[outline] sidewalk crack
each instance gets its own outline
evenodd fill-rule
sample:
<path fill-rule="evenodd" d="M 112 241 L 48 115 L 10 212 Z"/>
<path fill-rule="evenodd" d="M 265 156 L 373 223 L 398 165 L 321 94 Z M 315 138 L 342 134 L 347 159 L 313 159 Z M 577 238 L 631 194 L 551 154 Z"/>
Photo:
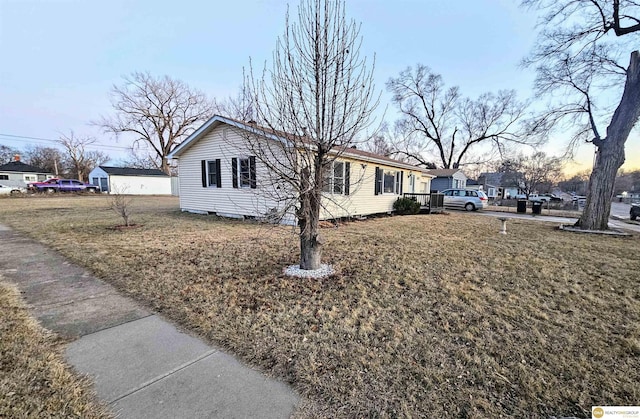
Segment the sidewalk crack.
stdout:
<path fill-rule="evenodd" d="M 112 405 L 121 400 L 144 389 L 145 388 L 190 366 L 218 352 L 217 350 L 211 350 L 206 352 L 198 357 L 192 360 L 180 365 L 161 375 L 153 378 L 143 383 L 139 386 L 123 394 L 108 402 L 108 403 Z"/>

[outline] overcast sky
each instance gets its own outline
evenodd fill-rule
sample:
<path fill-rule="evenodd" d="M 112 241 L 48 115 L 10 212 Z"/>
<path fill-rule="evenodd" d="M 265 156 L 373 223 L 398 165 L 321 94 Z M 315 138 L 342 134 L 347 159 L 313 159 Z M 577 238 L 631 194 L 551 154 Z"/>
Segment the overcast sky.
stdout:
<path fill-rule="evenodd" d="M 242 82 L 242 71 L 251 59 L 261 64 L 271 56 L 277 36 L 282 35 L 287 2 L 272 0 L 239 0 L 222 2 L 146 0 L 91 1 L 87 0 L 0 0 L 0 144 L 22 148 L 28 145 L 51 145 L 58 135 L 72 130 L 78 135 L 92 135 L 115 160 L 125 157 L 126 143 L 100 131 L 88 122 L 111 113 L 108 93 L 112 85 L 121 83 L 123 76 L 135 71 L 147 71 L 156 76 L 169 75 L 220 99 L 236 94 Z M 383 84 L 411 64 L 422 63 L 443 76 L 446 85 L 458 85 L 464 95 L 474 97 L 484 92 L 516 88 L 520 99 L 529 99 L 534 75 L 532 71 L 519 68 L 518 63 L 530 50 L 534 42 L 536 15 L 518 7 L 518 2 L 510 0 L 394 0 L 347 0 L 347 14 L 362 24 L 363 54 L 376 57 L 375 77 L 377 88 L 383 91 L 381 106 L 391 105 Z M 640 167 L 638 156 L 630 151 L 640 149 L 640 141 L 636 132 L 627 143 L 627 168 Z M 584 169 L 591 166 L 593 147 L 585 144 L 578 157 Z M 386 113 L 389 121 L 395 119 L 392 111 Z M 546 151 L 553 152 L 560 148 L 550 147 Z"/>

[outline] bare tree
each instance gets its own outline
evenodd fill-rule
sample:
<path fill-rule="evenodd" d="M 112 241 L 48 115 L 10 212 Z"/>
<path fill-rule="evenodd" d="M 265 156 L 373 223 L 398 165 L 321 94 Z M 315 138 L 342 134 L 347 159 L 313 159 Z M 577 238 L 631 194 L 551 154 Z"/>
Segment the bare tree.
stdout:
<path fill-rule="evenodd" d="M 0 144 L 0 165 L 5 164 L 9 162 L 13 159 L 16 154 L 20 154 L 19 150 L 12 147 L 7 146 L 3 145 Z"/>
<path fill-rule="evenodd" d="M 106 131 L 117 135 L 125 133 L 134 136 L 133 151 L 138 154 L 149 153 L 140 157 L 144 160 L 150 159 L 155 162 L 156 167 L 170 175 L 170 166 L 167 160 L 168 154 L 198 127 L 215 113 L 215 105 L 201 92 L 191 88 L 183 82 L 168 77 L 154 78 L 148 73 L 136 72 L 124 78 L 124 85 L 112 87 L 111 94 L 111 102 L 116 114 L 111 117 L 103 117 L 95 124 L 100 126 Z"/>
<path fill-rule="evenodd" d="M 548 156 L 543 152 L 536 152 L 530 155 L 520 155 L 516 159 L 510 160 L 509 164 L 504 166 L 510 168 L 505 172 L 506 178 L 510 180 L 513 186 L 517 186 L 525 193 L 528 198 L 531 193 L 538 192 L 542 192 L 540 189 L 545 186 L 553 183 L 558 180 L 562 170 L 563 161 L 560 157 Z"/>
<path fill-rule="evenodd" d="M 346 18 L 344 1 L 338 0 L 302 0 L 298 8 L 297 21 L 292 22 L 287 12 L 285 33 L 277 42 L 271 70 L 264 69 L 261 76 L 255 76 L 252 69 L 247 81 L 247 91 L 252 102 L 252 108 L 261 126 L 261 136 L 271 136 L 275 133 L 286 141 L 249 141 L 255 155 L 273 177 L 272 181 L 286 202 L 285 206 L 294 208 L 298 220 L 301 255 L 300 268 L 306 270 L 314 270 L 320 267 L 323 240 L 319 233 L 319 220 L 323 202 L 323 189 L 332 170 L 332 164 L 370 123 L 372 111 L 377 104 L 372 78 L 373 65 L 360 55 L 361 38 L 359 24 Z"/>
<path fill-rule="evenodd" d="M 552 98 L 552 106 L 538 119 L 538 124 L 547 128 L 572 126 L 574 131 L 570 141 L 574 145 L 582 141 L 590 142 L 596 147 L 597 155 L 590 178 L 584 211 L 576 224 L 584 229 L 607 230 L 616 173 L 625 160 L 625 142 L 640 116 L 640 54 L 633 50 L 637 45 L 640 28 L 640 4 L 634 0 L 524 0 L 523 4 L 543 11 L 538 42 L 532 54 L 525 61 L 526 65 L 537 66 L 536 87 L 539 94 Z M 605 104 L 613 97 L 619 98 L 615 109 Z M 608 125 L 604 137 L 598 127 L 606 121 Z"/>
<path fill-rule="evenodd" d="M 110 206 L 113 211 L 123 219 L 125 228 L 131 225 L 130 219 L 131 215 L 132 202 L 132 198 L 126 194 L 128 188 L 124 187 L 113 186 L 110 192 Z"/>
<path fill-rule="evenodd" d="M 585 195 L 587 192 L 590 175 L 590 171 L 585 171 L 580 173 L 575 174 L 568 178 L 563 179 L 558 182 L 558 186 L 561 190 L 574 193 L 578 195 Z"/>
<path fill-rule="evenodd" d="M 625 192 L 636 191 L 640 191 L 640 170 L 630 171 L 625 171 L 621 169 L 616 177 L 614 193 L 619 194 Z"/>
<path fill-rule="evenodd" d="M 77 175 L 77 179 L 87 182 L 89 173 L 94 168 L 107 162 L 110 158 L 107 154 L 99 151 L 92 151 L 88 149 L 97 141 L 91 137 L 76 137 L 72 130 L 69 135 L 61 135 L 58 141 L 64 149 L 66 154 L 63 156 L 64 160 L 65 172 L 73 176 Z"/>
<path fill-rule="evenodd" d="M 42 169 L 50 173 L 53 173 L 59 177 L 64 169 L 63 162 L 64 160 L 62 152 L 57 148 L 52 147 L 35 146 L 25 149 L 25 159 L 28 164 Z"/>
<path fill-rule="evenodd" d="M 396 123 L 396 129 L 399 134 L 399 140 L 394 144 L 399 152 L 424 165 L 431 162 L 435 158 L 443 168 L 456 168 L 465 163 L 481 164 L 486 159 L 478 159 L 478 146 L 491 146 L 488 150 L 503 153 L 506 143 L 533 144 L 535 132 L 527 132 L 524 128 L 524 120 L 527 104 L 517 100 L 515 92 L 503 90 L 496 94 L 490 93 L 483 94 L 477 99 L 464 98 L 457 87 L 446 88 L 441 76 L 432 72 L 428 67 L 418 64 L 415 69 L 410 67 L 401 72 L 398 78 L 390 78 L 386 86 L 393 95 L 393 101 L 400 111 L 401 117 Z M 468 158 L 472 151 L 477 155 L 473 159 Z M 483 153 L 487 151 L 487 147 L 483 147 Z"/>

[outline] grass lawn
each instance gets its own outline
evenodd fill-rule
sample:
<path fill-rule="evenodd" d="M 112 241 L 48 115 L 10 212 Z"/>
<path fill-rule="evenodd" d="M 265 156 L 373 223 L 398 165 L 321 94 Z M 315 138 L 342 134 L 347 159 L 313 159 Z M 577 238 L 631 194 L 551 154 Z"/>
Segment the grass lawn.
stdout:
<path fill-rule="evenodd" d="M 0 417 L 7 418 L 107 418 L 111 417 L 106 407 L 95 401 L 95 397 L 89 381 L 74 374 L 64 362 L 62 352 L 62 343 L 51 333 L 41 328 L 29 314 L 16 289 L 12 286 L 0 282 Z"/>
<path fill-rule="evenodd" d="M 298 416 L 375 417 L 507 417 L 590 416 L 591 405 L 638 405 L 640 401 L 640 237 L 595 236 L 558 231 L 550 224 L 510 219 L 506 236 L 499 235 L 499 220 L 456 211 L 448 215 L 423 215 L 374 219 L 322 230 L 327 239 L 323 260 L 332 263 L 339 273 L 325 280 L 302 280 L 282 276 L 283 267 L 297 262 L 297 241 L 290 228 L 268 228 L 258 225 L 178 212 L 176 198 L 136 198 L 132 222 L 144 225 L 137 230 L 115 231 L 108 228 L 120 222 L 108 208 L 108 197 L 49 197 L 0 200 L 0 220 L 56 248 L 132 296 L 266 372 L 290 382 L 308 401 L 299 409 Z"/>

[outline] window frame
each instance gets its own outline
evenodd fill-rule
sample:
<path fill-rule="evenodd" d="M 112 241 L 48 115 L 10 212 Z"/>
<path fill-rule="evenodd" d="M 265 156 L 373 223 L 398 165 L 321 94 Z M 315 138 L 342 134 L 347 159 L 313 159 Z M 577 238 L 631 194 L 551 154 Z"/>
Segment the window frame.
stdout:
<path fill-rule="evenodd" d="M 333 195 L 347 195 L 345 187 L 347 176 L 347 162 L 334 160 L 328 165 L 327 172 L 328 176 L 324 176 L 324 182 L 322 192 Z M 336 177 L 336 165 L 342 165 L 341 176 Z M 340 179 L 340 184 L 336 183 L 336 179 Z M 336 192 L 336 186 L 340 187 Z"/>
<path fill-rule="evenodd" d="M 219 186 L 217 183 L 217 171 L 215 170 L 217 165 L 215 159 L 213 160 L 207 160 L 206 163 L 206 171 L 207 187 L 209 188 L 213 187 L 218 188 Z M 212 172 L 211 169 L 212 165 L 214 170 Z M 213 183 L 212 180 L 212 174 L 213 176 Z"/>
<path fill-rule="evenodd" d="M 382 172 L 382 194 L 391 195 L 396 195 L 401 194 L 400 187 L 400 177 L 403 171 L 397 170 L 391 170 L 385 168 Z M 388 192 L 386 189 L 386 185 L 387 177 L 390 173 L 393 173 L 392 191 Z"/>
<path fill-rule="evenodd" d="M 238 181 L 238 188 L 251 188 L 251 161 L 249 157 L 238 157 L 237 171 Z M 246 178 L 243 178 L 243 171 L 242 167 L 244 162 L 246 162 Z M 246 185 L 244 182 L 246 179 Z"/>

